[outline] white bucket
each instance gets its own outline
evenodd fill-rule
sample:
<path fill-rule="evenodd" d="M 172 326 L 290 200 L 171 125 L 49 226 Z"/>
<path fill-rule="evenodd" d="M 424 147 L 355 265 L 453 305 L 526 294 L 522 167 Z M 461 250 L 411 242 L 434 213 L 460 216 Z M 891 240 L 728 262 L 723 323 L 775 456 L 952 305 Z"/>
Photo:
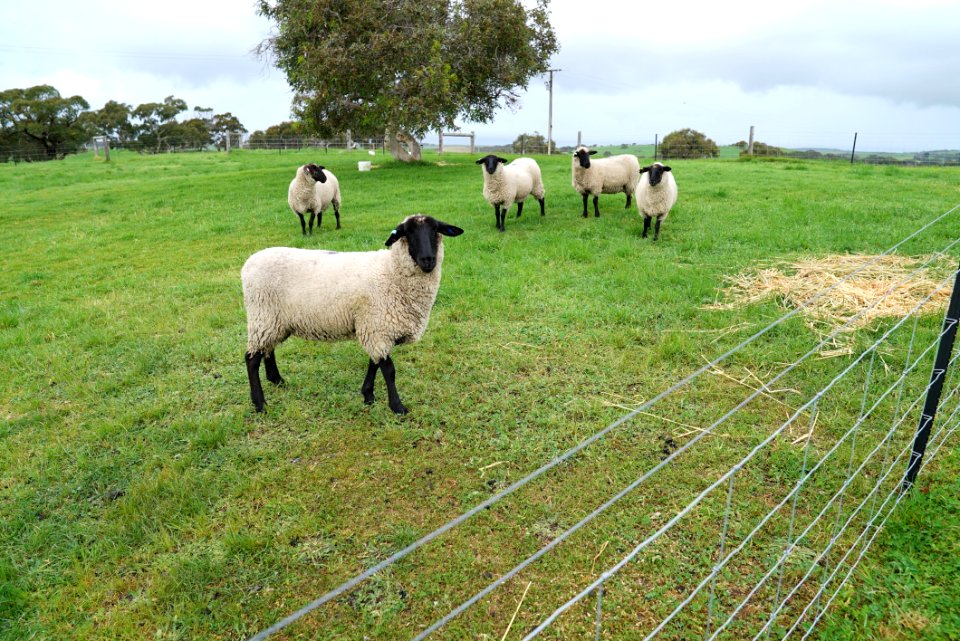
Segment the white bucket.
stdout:
<path fill-rule="evenodd" d="M 371 170 L 372 165 L 371 161 L 358 161 L 358 170 L 362 172 Z"/>

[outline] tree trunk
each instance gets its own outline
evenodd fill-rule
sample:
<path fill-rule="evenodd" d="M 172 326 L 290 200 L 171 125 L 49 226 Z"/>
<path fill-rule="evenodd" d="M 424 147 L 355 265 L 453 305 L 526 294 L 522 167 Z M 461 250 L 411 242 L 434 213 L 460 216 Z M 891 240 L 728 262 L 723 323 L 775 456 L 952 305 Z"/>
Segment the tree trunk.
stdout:
<path fill-rule="evenodd" d="M 402 130 L 395 133 L 388 129 L 385 135 L 387 148 L 395 159 L 408 163 L 421 160 L 421 147 L 414 137 Z"/>

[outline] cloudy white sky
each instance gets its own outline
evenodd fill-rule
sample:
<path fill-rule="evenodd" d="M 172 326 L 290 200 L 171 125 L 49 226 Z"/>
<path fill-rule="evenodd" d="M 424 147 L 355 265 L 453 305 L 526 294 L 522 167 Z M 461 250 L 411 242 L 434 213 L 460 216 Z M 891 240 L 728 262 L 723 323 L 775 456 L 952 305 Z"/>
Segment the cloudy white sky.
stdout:
<path fill-rule="evenodd" d="M 888 151 L 960 148 L 960 0 L 789 0 L 726 1 L 552 0 L 551 15 L 562 49 L 555 57 L 554 139 L 561 145 L 574 143 L 580 130 L 586 143 L 649 142 L 683 126 L 695 128 L 723 145 L 745 139 L 752 124 L 758 140 L 779 146 L 849 148 L 856 131 L 858 151 Z M 173 95 L 193 106 L 234 113 L 251 132 L 290 118 L 290 92 L 282 74 L 254 56 L 252 49 L 270 33 L 271 24 L 257 15 L 251 0 L 168 0 L 162 4 L 109 0 L 46 0 L 42 2 L 5 2 L 0 5 L 0 90 L 50 84 L 66 96 L 81 94 L 95 110 L 111 99 L 134 106 Z M 548 105 L 545 79 L 534 78 L 516 111 L 502 109 L 492 124 L 461 123 L 464 131 L 476 131 L 479 144 L 510 142 L 521 132 L 546 134 Z"/>

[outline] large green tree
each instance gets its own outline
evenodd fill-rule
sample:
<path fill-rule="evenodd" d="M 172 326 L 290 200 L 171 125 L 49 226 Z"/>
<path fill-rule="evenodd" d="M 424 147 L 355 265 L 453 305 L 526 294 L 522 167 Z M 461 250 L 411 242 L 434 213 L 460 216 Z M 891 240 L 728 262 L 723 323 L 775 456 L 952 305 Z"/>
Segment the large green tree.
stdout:
<path fill-rule="evenodd" d="M 135 121 L 134 127 L 136 137 L 139 143 L 145 147 L 152 147 L 158 152 L 169 139 L 177 137 L 177 128 L 176 116 L 188 109 L 186 102 L 171 95 L 165 98 L 162 103 L 145 103 L 137 106 L 131 114 Z"/>
<path fill-rule="evenodd" d="M 685 159 L 715 157 L 719 157 L 719 149 L 715 142 L 700 132 L 689 128 L 672 132 L 663 138 L 660 148 L 660 154 L 665 159 Z"/>
<path fill-rule="evenodd" d="M 0 131 L 3 139 L 15 142 L 21 151 L 28 147 L 35 147 L 43 153 L 47 159 L 61 158 L 68 153 L 75 153 L 89 137 L 90 132 L 80 117 L 83 112 L 89 109 L 89 105 L 85 99 L 79 96 L 63 98 L 55 88 L 49 85 L 39 85 L 25 89 L 11 89 L 0 92 Z"/>
<path fill-rule="evenodd" d="M 323 137 L 350 131 L 356 137 L 386 134 L 389 147 L 396 157 L 406 160 L 420 157 L 416 139 L 432 129 L 451 128 L 458 116 L 474 122 L 489 122 L 499 106 L 514 106 L 531 78 L 547 70 L 550 57 L 558 50 L 557 40 L 549 21 L 548 0 L 539 0 L 529 9 L 522 0 L 258 0 L 258 13 L 276 22 L 276 34 L 259 44 L 259 54 L 272 56 L 294 90 L 294 113 Z M 399 143 L 406 143 L 410 148 L 406 154 Z"/>

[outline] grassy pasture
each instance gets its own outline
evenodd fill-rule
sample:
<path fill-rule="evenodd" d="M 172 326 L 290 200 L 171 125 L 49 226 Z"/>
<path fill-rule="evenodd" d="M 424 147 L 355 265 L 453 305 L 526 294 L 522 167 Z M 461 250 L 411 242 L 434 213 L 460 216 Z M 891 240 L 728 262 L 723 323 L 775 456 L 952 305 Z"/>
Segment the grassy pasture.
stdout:
<path fill-rule="evenodd" d="M 580 218 L 580 199 L 570 186 L 568 156 L 539 157 L 547 190 L 547 214 L 541 218 L 534 201 L 499 234 L 473 158 L 453 153 L 409 167 L 376 156 L 374 172 L 356 172 L 361 153 L 235 152 L 231 154 L 115 155 L 108 164 L 85 155 L 50 164 L 0 165 L 0 234 L 4 247 L 0 303 L 0 343 L 6 375 L 0 379 L 0 639 L 235 639 L 248 637 L 547 462 L 782 314 L 775 301 L 732 310 L 707 310 L 728 277 L 761 262 L 800 256 L 881 252 L 960 201 L 960 170 L 801 162 L 671 161 L 681 194 L 657 244 L 640 237 L 642 222 L 618 195 L 601 197 L 601 217 Z M 253 413 L 242 360 L 246 334 L 238 272 L 247 255 L 272 245 L 364 251 L 381 247 L 396 222 L 419 211 L 465 228 L 464 236 L 447 240 L 440 293 L 424 340 L 395 350 L 398 389 L 411 414 L 398 419 L 388 410 L 380 377 L 376 405 L 364 407 L 359 392 L 367 357 L 355 343 L 319 344 L 290 340 L 276 351 L 286 387 L 265 386 L 267 413 Z M 740 390 L 727 379 L 712 377 L 663 417 L 639 421 L 323 610 L 307 617 L 276 638 L 407 638 L 540 547 L 689 438 L 675 431 L 675 423 L 694 424 Z M 534 582 L 509 638 L 516 638 L 591 579 L 755 443 L 784 412 L 773 402 L 760 404 L 680 465 L 671 466 L 590 530 L 457 620 L 435 638 L 500 638 L 528 581 Z M 705 505 L 702 517 L 660 545 L 609 596 L 611 638 L 633 639 L 638 615 L 644 625 L 664 614 L 659 604 L 697 580 L 685 567 L 711 562 L 723 496 Z M 342 230 L 335 232 L 332 210 L 312 237 L 303 237 L 284 196 L 295 167 L 313 160 L 338 174 L 343 192 Z M 766 378 L 810 348 L 817 334 L 794 318 L 729 364 L 730 375 Z M 744 520 L 781 494 L 803 453 L 785 442 L 763 475 L 736 488 Z M 904 246 L 900 253 L 921 256 L 943 248 L 960 232 L 953 218 Z M 798 370 L 789 387 L 808 392 L 843 365 L 841 357 Z M 568 617 L 550 638 L 590 638 L 588 606 Z M 935 337 L 941 317 L 923 316 L 920 333 Z M 943 619 L 924 628 L 947 637 L 958 629 Z M 858 410 L 856 399 L 830 407 L 837 417 Z M 956 479 L 960 459 L 938 460 Z M 882 331 L 879 325 L 856 337 L 861 344 Z M 937 599 L 948 609 L 957 591 Z M 944 500 L 957 513 L 956 493 Z"/>

